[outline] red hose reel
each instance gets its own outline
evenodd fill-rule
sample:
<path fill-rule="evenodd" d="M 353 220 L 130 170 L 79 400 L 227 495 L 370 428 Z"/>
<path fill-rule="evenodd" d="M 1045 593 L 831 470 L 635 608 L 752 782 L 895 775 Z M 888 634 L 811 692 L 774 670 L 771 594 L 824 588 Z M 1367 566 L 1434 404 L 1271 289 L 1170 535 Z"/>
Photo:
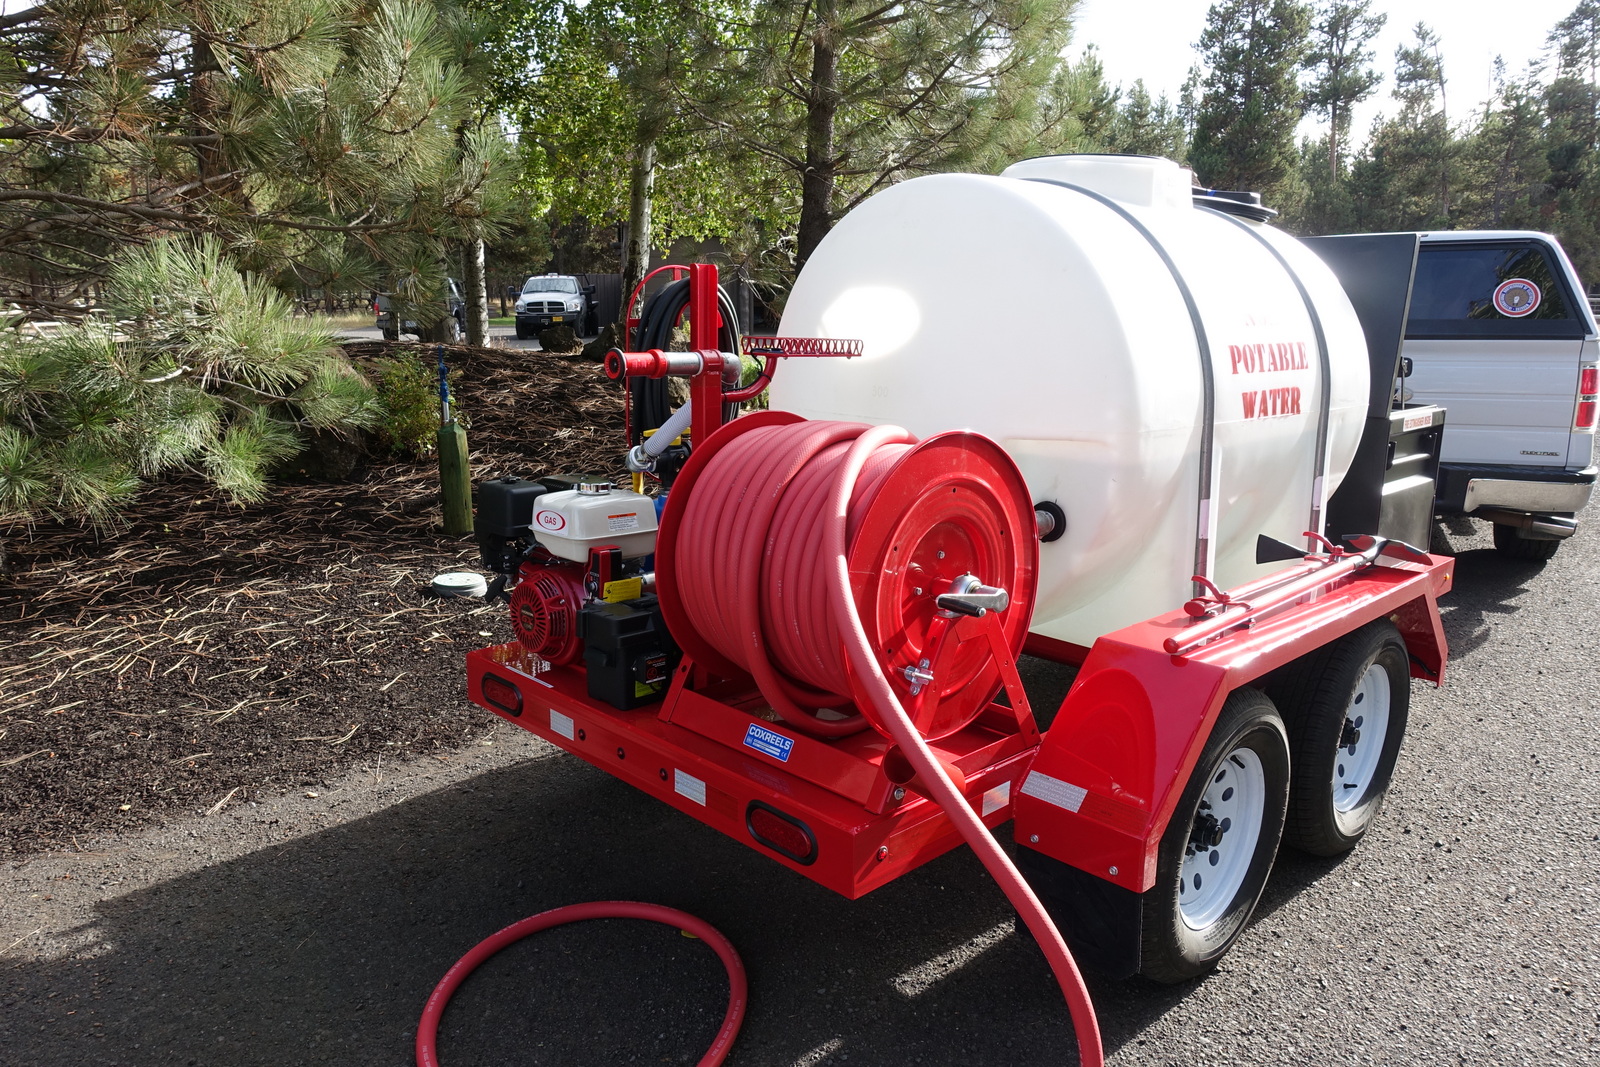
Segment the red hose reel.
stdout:
<path fill-rule="evenodd" d="M 669 496 L 657 546 L 657 589 L 668 627 L 687 654 L 716 675 L 750 674 L 778 715 L 795 728 L 820 736 L 842 736 L 871 726 L 887 736 L 890 732 L 846 658 L 830 601 L 833 563 L 821 550 L 825 513 L 847 455 L 861 441 L 870 451 L 850 497 L 847 536 L 851 592 L 881 666 L 922 735 L 932 740 L 957 732 L 984 711 L 1002 683 L 984 621 L 940 607 L 935 598 L 977 583 L 1005 590 L 1011 600 L 1000 621 L 1013 657 L 1023 645 L 1033 605 L 1037 554 L 1036 521 L 1025 483 L 1010 458 L 992 440 L 956 431 L 919 441 L 902 429 L 808 420 L 788 413 L 763 411 L 731 422 L 694 451 Z"/>

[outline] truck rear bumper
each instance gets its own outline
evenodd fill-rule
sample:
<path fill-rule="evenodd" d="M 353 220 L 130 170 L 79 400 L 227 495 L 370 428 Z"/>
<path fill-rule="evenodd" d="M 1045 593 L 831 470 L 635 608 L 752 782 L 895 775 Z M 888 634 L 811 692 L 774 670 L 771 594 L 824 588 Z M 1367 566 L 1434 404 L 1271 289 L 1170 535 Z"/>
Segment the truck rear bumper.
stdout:
<path fill-rule="evenodd" d="M 1444 513 L 1472 513 L 1480 509 L 1496 509 L 1533 514 L 1573 515 L 1590 501 L 1597 474 L 1597 467 L 1581 469 L 1441 464 L 1438 482 L 1437 509 Z"/>

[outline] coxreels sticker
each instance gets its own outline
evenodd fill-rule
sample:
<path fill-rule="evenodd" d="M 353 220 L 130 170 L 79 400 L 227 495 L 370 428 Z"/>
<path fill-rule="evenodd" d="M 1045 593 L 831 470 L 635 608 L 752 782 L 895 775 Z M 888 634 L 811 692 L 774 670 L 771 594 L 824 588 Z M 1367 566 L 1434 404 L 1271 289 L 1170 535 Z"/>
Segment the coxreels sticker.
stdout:
<path fill-rule="evenodd" d="M 788 762 L 794 743 L 793 739 L 753 723 L 748 726 L 743 745 L 783 762 Z"/>
<path fill-rule="evenodd" d="M 1501 283 L 1493 293 L 1493 303 L 1497 311 L 1508 317 L 1518 318 L 1527 316 L 1537 309 L 1542 300 L 1542 293 L 1539 287 L 1528 279 L 1514 278 Z"/>

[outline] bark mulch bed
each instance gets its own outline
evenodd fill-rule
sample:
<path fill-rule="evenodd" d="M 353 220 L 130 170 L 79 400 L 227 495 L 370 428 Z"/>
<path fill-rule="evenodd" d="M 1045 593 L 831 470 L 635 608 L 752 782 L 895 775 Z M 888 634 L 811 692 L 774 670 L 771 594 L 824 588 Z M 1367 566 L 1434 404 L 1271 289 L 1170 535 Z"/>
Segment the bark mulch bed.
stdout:
<path fill-rule="evenodd" d="M 176 478 L 151 486 L 111 534 L 61 524 L 0 531 L 9 551 L 0 580 L 0 855 L 68 845 L 77 831 L 138 826 L 177 811 L 218 810 L 274 791 L 315 786 L 344 769 L 404 759 L 441 758 L 484 733 L 490 719 L 466 705 L 462 657 L 470 648 L 512 639 L 503 604 L 431 598 L 427 583 L 441 570 L 478 568 L 473 541 L 442 536 L 434 465 L 377 461 L 342 484 L 280 482 L 264 502 L 240 508 L 223 503 L 197 478 Z M 583 471 L 617 476 L 623 443 L 621 397 L 596 365 L 517 350 L 451 348 L 460 408 L 469 416 L 474 477 Z M 357 361 L 413 349 L 431 361 L 433 346 L 368 343 L 347 346 Z"/>

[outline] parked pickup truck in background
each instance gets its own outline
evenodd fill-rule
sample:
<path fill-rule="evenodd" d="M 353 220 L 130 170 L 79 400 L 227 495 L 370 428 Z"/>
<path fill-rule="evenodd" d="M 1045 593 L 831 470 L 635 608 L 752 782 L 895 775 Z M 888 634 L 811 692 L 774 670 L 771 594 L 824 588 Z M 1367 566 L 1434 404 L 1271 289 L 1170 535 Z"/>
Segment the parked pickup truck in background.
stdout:
<path fill-rule="evenodd" d="M 445 315 L 424 333 L 424 328 L 409 316 L 398 321 L 393 306 L 393 296 L 388 293 L 377 293 L 372 306 L 375 316 L 375 324 L 386 340 L 397 341 L 401 333 L 414 333 L 423 341 L 457 342 L 462 337 L 465 327 L 466 304 L 456 280 L 447 277 L 443 298 Z"/>
<path fill-rule="evenodd" d="M 527 339 L 536 336 L 539 331 L 560 324 L 569 325 L 578 336 L 584 336 L 595 288 L 581 285 L 576 277 L 569 275 L 547 274 L 528 277 L 515 304 L 515 334 L 518 339 Z"/>
<path fill-rule="evenodd" d="M 1494 544 L 1501 553 L 1521 559 L 1548 559 L 1576 528 L 1577 515 L 1589 501 L 1597 475 L 1593 452 L 1600 357 L 1600 335 L 1575 270 L 1554 236 L 1530 231 L 1460 231 L 1421 234 L 1414 283 L 1402 349 L 1413 370 L 1406 384 L 1410 401 L 1448 408 L 1438 479 L 1436 513 L 1443 517 L 1466 515 L 1494 523 Z"/>

